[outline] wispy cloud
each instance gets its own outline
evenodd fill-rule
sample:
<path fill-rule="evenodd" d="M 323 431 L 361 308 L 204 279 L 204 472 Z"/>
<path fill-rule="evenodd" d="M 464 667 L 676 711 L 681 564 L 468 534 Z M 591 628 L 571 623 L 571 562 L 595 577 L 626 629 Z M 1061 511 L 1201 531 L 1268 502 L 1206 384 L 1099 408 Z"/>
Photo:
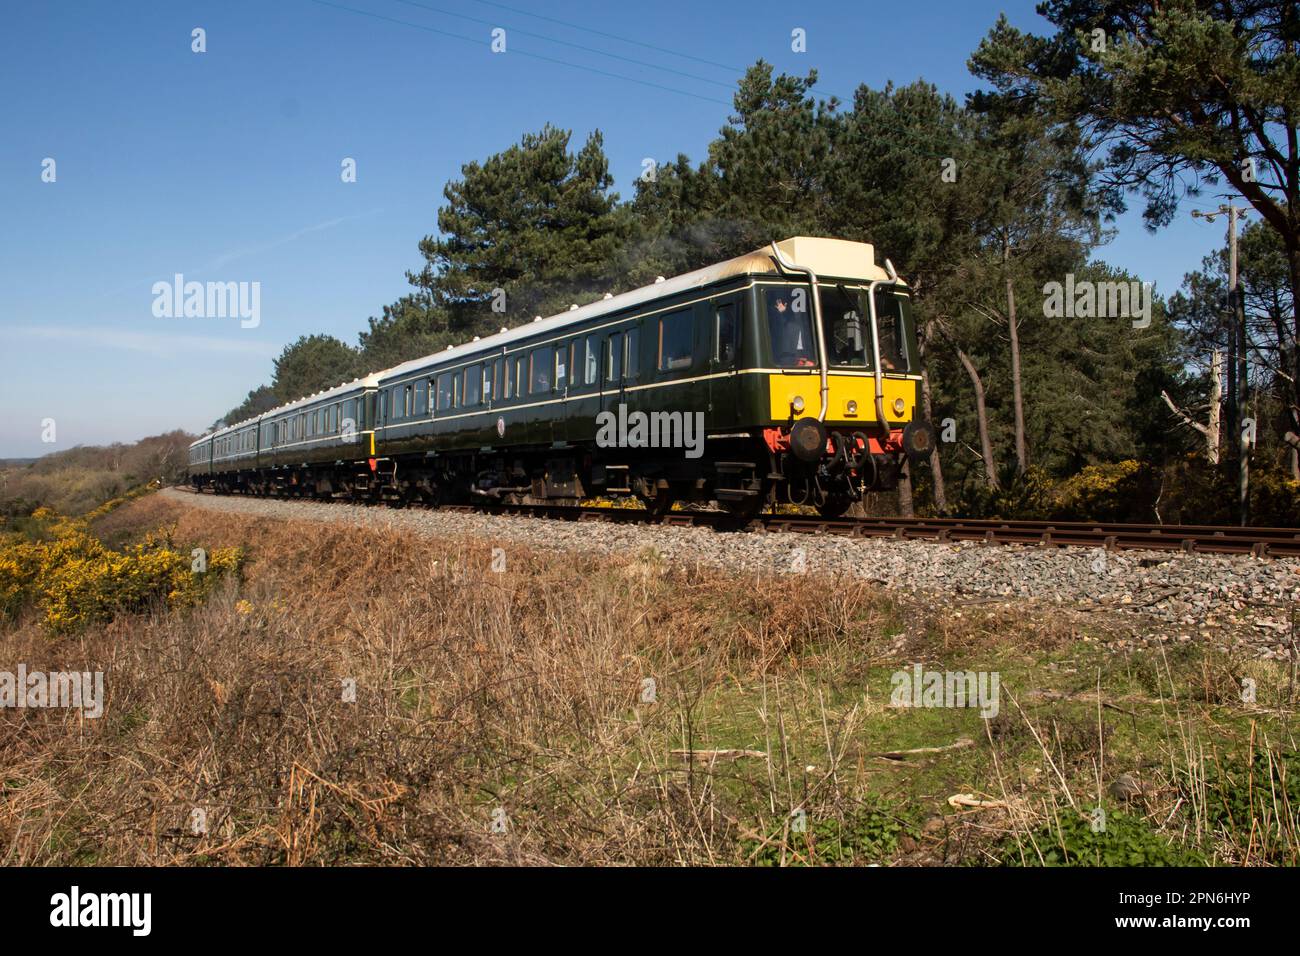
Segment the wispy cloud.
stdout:
<path fill-rule="evenodd" d="M 104 293 L 102 299 L 160 281 L 170 281 L 173 274 L 178 271 L 190 277 L 204 275 L 240 259 L 258 255 L 294 242 L 306 236 L 335 228 L 345 223 L 380 214 L 383 208 L 376 208 L 363 213 L 338 217 L 305 227 L 285 236 L 259 243 L 252 244 L 226 252 L 200 267 L 191 269 L 168 269 L 165 274 L 157 274 L 138 279 Z"/>
<path fill-rule="evenodd" d="M 178 335 L 87 327 L 19 325 L 8 329 L 7 334 L 59 342 L 64 344 L 89 348 L 107 348 L 144 353 L 160 358 L 171 358 L 184 354 L 207 353 L 240 354 L 274 358 L 282 350 L 273 343 L 234 335 L 227 337 L 196 335 Z"/>
<path fill-rule="evenodd" d="M 219 256 L 195 272 L 200 274 L 220 268 L 236 260 L 250 256 L 258 255 L 293 242 L 305 236 L 337 227 L 341 224 L 378 214 L 382 209 L 375 209 L 368 212 L 354 215 L 339 217 L 305 227 L 293 233 L 274 240 L 237 249 Z"/>

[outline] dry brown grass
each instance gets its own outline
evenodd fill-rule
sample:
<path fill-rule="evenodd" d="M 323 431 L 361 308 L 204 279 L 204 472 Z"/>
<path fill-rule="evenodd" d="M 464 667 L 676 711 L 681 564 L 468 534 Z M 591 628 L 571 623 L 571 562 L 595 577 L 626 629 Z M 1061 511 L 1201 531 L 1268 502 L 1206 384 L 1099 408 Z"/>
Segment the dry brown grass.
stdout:
<path fill-rule="evenodd" d="M 780 580 L 738 589 L 715 574 L 667 574 L 652 555 L 625 562 L 552 556 L 507 545 L 507 571 L 492 573 L 490 541 L 443 542 L 352 528 L 259 521 L 184 509 L 154 497 L 101 520 L 96 530 L 112 539 L 174 521 L 176 541 L 214 547 L 238 543 L 251 549 L 242 584 L 233 582 L 192 613 L 133 616 L 59 644 L 28 623 L 4 639 L 2 667 L 105 669 L 107 706 L 99 721 L 56 710 L 0 713 L 0 751 L 6 753 L 0 843 L 9 864 L 105 863 L 702 863 L 730 859 L 736 824 L 722 797 L 669 752 L 701 692 L 721 681 L 751 679 L 812 645 L 871 635 L 867 589 L 844 589 L 814 617 L 792 605 Z M 207 834 L 191 832 L 195 809 L 207 813 Z M 640 701 L 645 679 L 656 681 L 656 702 Z M 355 680 L 356 702 L 343 701 L 343 681 Z"/>
<path fill-rule="evenodd" d="M 60 710 L 0 710 L 0 860 L 7 864 L 651 864 L 838 862 L 956 863 L 994 861 L 1009 837 L 1030 852 L 1031 831 L 1053 815 L 1081 811 L 1118 771 L 1142 768 L 1155 783 L 1146 816 L 1163 833 L 1207 838 L 1203 801 L 1180 799 L 1208 734 L 1222 735 L 1253 715 L 1207 720 L 1228 710 L 1231 695 L 1202 689 L 1227 679 L 1202 665 L 1174 671 L 1163 658 L 1098 658 L 1105 675 L 1074 659 L 1082 626 L 1077 616 L 996 605 L 907 603 L 861 582 L 669 567 L 652 551 L 624 559 L 540 552 L 505 543 L 506 570 L 494 573 L 491 540 L 442 540 L 346 526 L 264 520 L 200 510 L 150 496 L 99 519 L 96 533 L 119 542 L 168 523 L 178 545 L 248 548 L 243 580 L 230 580 L 199 608 L 124 617 L 75 637 L 55 640 L 28 621 L 0 633 L 0 670 L 104 670 L 107 702 L 99 720 Z M 912 663 L 1000 670 L 1017 703 L 987 725 L 969 712 L 887 709 L 889 671 Z M 948 744 L 965 735 L 975 746 L 899 762 L 880 758 L 881 751 Z M 978 793 L 1005 806 L 953 809 L 946 801 L 954 793 Z M 807 811 L 809 832 L 791 832 L 790 812 Z M 195 811 L 206 813 L 206 831 L 194 832 Z M 1172 707 L 1164 690 L 1177 684 L 1180 703 Z M 346 681 L 355 682 L 355 703 L 343 699 Z M 641 699 L 650 678 L 656 699 Z"/>

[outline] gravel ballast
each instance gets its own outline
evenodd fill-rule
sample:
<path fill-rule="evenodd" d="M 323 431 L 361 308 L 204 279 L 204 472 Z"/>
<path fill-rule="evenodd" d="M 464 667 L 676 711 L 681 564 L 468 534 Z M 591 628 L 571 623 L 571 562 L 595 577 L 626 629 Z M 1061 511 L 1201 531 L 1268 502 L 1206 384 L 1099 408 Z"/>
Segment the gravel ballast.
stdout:
<path fill-rule="evenodd" d="M 160 493 L 169 501 L 215 511 L 279 519 L 347 523 L 441 537 L 477 537 L 542 549 L 577 550 L 635 557 L 652 549 L 670 565 L 688 566 L 697 563 L 748 573 L 851 575 L 951 603 L 1050 603 L 1069 610 L 1126 614 L 1150 625 L 1137 630 L 1139 643 L 1214 639 L 1244 648 L 1254 656 L 1281 659 L 1293 653 L 1292 605 L 1300 599 L 1300 560 L 1158 551 L 1105 552 L 1099 549 L 1063 548 L 959 542 L 950 543 L 797 534 L 720 532 L 702 527 L 583 522 L 410 508 L 402 509 L 334 503 L 199 495 L 184 489 L 168 489 Z"/>

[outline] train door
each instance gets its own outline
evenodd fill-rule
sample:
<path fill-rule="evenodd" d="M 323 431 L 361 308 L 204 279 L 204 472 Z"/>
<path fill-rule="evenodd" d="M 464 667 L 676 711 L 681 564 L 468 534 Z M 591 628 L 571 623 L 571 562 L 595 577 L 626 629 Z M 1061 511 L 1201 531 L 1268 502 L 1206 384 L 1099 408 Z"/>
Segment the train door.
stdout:
<path fill-rule="evenodd" d="M 594 432 L 596 415 L 600 408 L 596 377 L 587 373 L 586 346 L 591 336 L 580 335 L 557 345 L 557 386 L 561 400 L 554 430 L 554 440 L 558 443 L 569 443 L 590 439 Z"/>
<path fill-rule="evenodd" d="M 370 457 L 376 454 L 378 444 L 376 440 L 376 426 L 378 422 L 378 391 L 370 390 L 365 393 L 363 406 L 360 416 L 362 420 L 360 424 L 364 443 L 363 452 L 363 457 Z"/>
<path fill-rule="evenodd" d="M 710 318 L 708 364 L 709 386 L 708 429 L 733 427 L 739 422 L 739 386 L 738 367 L 740 363 L 741 329 L 739 303 L 734 300 L 714 303 Z"/>
<path fill-rule="evenodd" d="M 554 393 L 550 416 L 552 441 L 554 445 L 561 445 L 567 442 L 570 430 L 569 417 L 569 400 L 572 371 L 572 363 L 571 358 L 573 346 L 571 340 L 562 340 L 555 343 L 553 360 L 554 372 L 552 380 Z"/>
<path fill-rule="evenodd" d="M 636 388 L 641 379 L 640 322 L 623 330 L 623 356 L 620 383 L 620 399 L 627 404 L 629 411 L 636 410 L 640 393 Z"/>
<path fill-rule="evenodd" d="M 620 406 L 626 404 L 626 381 L 624 375 L 624 365 L 627 329 L 619 329 L 608 334 L 606 338 L 602 387 L 608 395 L 607 406 L 617 414 Z"/>

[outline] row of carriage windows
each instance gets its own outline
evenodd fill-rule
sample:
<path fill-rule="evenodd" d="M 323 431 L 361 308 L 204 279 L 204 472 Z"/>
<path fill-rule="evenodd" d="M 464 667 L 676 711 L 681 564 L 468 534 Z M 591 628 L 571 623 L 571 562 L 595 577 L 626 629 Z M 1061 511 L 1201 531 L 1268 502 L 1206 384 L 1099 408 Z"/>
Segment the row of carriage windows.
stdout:
<path fill-rule="evenodd" d="M 640 359 L 640 329 L 633 327 L 606 335 L 593 333 L 559 345 L 549 345 L 386 389 L 378 394 L 378 417 L 390 421 L 552 393 L 570 388 L 593 387 L 602 380 L 609 385 L 638 379 Z M 355 399 L 280 418 L 263 424 L 262 447 L 287 444 L 362 428 Z M 695 334 L 694 310 L 688 308 L 662 315 L 657 323 L 655 348 L 656 366 L 660 372 L 682 371 L 692 366 Z M 738 355 L 738 326 L 732 304 L 724 304 L 717 311 L 714 359 L 729 365 Z M 255 451 L 253 429 L 241 436 L 218 440 L 216 455 L 228 454 L 223 443 L 237 439 L 249 443 L 239 450 Z"/>
<path fill-rule="evenodd" d="M 638 379 L 640 362 L 640 328 L 634 327 L 606 335 L 594 334 L 576 338 L 564 344 L 540 346 L 531 350 L 386 389 L 379 397 L 381 419 L 392 421 L 534 396 L 575 388 L 595 386 L 602 378 L 607 385 Z M 694 362 L 696 328 L 694 309 L 688 308 L 661 315 L 655 327 L 655 366 L 659 372 L 680 372 L 690 369 Z M 739 323 L 735 303 L 723 303 L 715 309 L 712 360 L 723 366 L 732 366 L 739 356 Z"/>
<path fill-rule="evenodd" d="M 242 431 L 215 439 L 213 446 L 213 457 L 218 458 L 229 457 L 256 451 L 256 429 L 249 428 Z M 199 448 L 192 451 L 192 460 L 201 460 L 206 458 L 206 449 Z"/>
<path fill-rule="evenodd" d="M 360 407 L 357 399 L 350 399 L 322 406 L 264 423 L 262 437 L 263 447 L 286 444 L 323 437 L 342 435 L 346 436 L 356 434 L 361 427 L 358 414 Z"/>
<path fill-rule="evenodd" d="M 387 421 L 426 416 L 430 414 L 561 392 L 567 389 L 594 386 L 600 382 L 603 368 L 604 381 L 610 385 L 638 378 L 640 351 L 640 329 L 630 328 L 607 336 L 595 334 L 574 339 L 565 344 L 540 346 L 529 351 L 473 364 L 464 368 L 389 388 L 380 393 L 380 417 Z M 686 351 L 689 366 L 690 349 L 688 344 Z M 689 324 L 691 313 L 684 312 Z M 689 326 L 686 335 L 694 335 Z"/>

